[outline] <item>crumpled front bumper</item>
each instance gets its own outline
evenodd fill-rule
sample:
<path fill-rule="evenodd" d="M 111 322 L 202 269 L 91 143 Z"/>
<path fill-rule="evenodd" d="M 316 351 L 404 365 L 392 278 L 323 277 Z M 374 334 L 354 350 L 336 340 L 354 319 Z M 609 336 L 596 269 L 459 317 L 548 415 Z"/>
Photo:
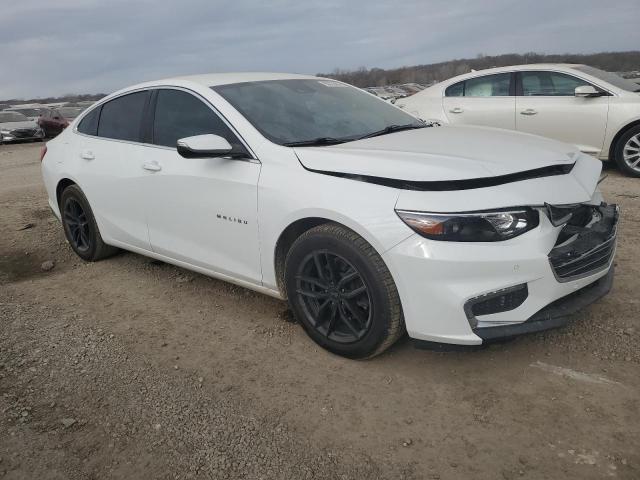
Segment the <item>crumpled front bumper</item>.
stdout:
<path fill-rule="evenodd" d="M 615 251 L 616 229 L 618 216 L 617 207 L 604 205 L 590 207 L 602 209 L 602 219 L 585 225 L 579 224 L 574 232 L 561 236 L 566 225 L 557 226 L 540 210 L 540 227 L 518 237 L 502 242 L 474 243 L 441 242 L 427 240 L 415 234 L 383 255 L 393 274 L 401 298 L 408 335 L 422 346 L 437 343 L 470 346 L 564 325 L 573 313 L 603 296 L 610 290 L 614 275 L 612 267 Z M 525 299 L 517 298 L 509 308 L 492 310 L 478 309 L 474 315 L 470 315 L 469 305 L 499 296 L 504 292 L 517 292 L 521 295 L 525 286 L 526 292 Z M 570 265 L 566 278 L 559 278 L 559 272 L 566 265 Z M 577 272 L 571 272 L 575 266 L 580 266 Z"/>

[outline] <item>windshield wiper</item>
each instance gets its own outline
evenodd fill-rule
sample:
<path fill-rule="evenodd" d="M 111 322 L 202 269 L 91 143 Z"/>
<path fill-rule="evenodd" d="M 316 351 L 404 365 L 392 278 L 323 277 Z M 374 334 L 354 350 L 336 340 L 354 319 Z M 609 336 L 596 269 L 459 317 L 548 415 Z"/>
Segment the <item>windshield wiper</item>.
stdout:
<path fill-rule="evenodd" d="M 388 134 L 400 131 L 414 129 L 425 128 L 429 125 L 423 124 L 419 124 L 411 123 L 413 124 L 397 125 L 390 125 L 381 130 L 370 133 L 360 137 L 357 140 L 365 139 Z"/>
<path fill-rule="evenodd" d="M 314 139 L 290 142 L 284 143 L 283 146 L 294 147 L 312 146 L 333 145 L 343 143 L 345 143 L 347 140 L 330 137 L 319 137 Z"/>

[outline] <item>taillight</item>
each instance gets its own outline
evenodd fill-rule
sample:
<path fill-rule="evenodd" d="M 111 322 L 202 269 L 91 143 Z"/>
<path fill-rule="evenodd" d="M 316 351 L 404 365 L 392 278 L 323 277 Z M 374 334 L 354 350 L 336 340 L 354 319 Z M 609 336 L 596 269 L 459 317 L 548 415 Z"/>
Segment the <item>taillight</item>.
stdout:
<path fill-rule="evenodd" d="M 42 162 L 47 152 L 47 148 L 46 144 L 41 148 L 40 157 L 40 161 Z"/>

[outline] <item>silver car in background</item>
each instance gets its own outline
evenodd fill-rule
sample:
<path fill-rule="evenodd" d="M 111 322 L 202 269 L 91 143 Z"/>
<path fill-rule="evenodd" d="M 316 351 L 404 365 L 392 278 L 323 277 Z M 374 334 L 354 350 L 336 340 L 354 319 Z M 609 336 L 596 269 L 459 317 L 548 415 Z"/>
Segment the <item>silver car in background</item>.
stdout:
<path fill-rule="evenodd" d="M 33 140 L 42 140 L 44 137 L 44 132 L 35 120 L 30 119 L 21 113 L 13 111 L 0 111 L 0 144 L 9 142 Z"/>

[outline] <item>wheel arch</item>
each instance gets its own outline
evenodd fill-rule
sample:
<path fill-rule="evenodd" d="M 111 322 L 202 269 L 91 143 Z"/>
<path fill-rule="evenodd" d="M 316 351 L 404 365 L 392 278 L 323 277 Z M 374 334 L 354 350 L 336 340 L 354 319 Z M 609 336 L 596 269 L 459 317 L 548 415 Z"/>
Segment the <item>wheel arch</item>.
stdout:
<path fill-rule="evenodd" d="M 288 253 L 295 240 L 307 231 L 315 227 L 327 223 L 334 221 L 323 217 L 305 217 L 294 221 L 287 226 L 281 233 L 276 241 L 273 260 L 277 288 L 285 300 L 287 298 L 286 291 L 284 284 L 284 271 L 285 261 Z"/>
<path fill-rule="evenodd" d="M 609 146 L 608 160 L 615 160 L 615 152 L 619 139 L 630 129 L 635 127 L 640 126 L 640 118 L 637 119 L 626 124 L 618 130 L 618 131 L 614 136 Z"/>
<path fill-rule="evenodd" d="M 60 203 L 60 202 L 63 191 L 68 187 L 72 185 L 77 185 L 77 182 L 67 177 L 63 177 L 65 178 L 60 179 L 57 184 L 56 187 L 56 200 L 59 207 Z"/>
<path fill-rule="evenodd" d="M 284 266 L 287 255 L 291 247 L 297 238 L 307 231 L 319 225 L 330 223 L 334 223 L 352 231 L 360 236 L 372 246 L 382 258 L 385 248 L 380 243 L 373 234 L 360 224 L 356 224 L 348 219 L 334 218 L 332 215 L 324 214 L 303 216 L 289 222 L 287 226 L 283 229 L 277 239 L 273 253 L 273 265 L 275 276 L 275 283 L 282 297 L 286 299 L 286 292 L 284 286 Z"/>

